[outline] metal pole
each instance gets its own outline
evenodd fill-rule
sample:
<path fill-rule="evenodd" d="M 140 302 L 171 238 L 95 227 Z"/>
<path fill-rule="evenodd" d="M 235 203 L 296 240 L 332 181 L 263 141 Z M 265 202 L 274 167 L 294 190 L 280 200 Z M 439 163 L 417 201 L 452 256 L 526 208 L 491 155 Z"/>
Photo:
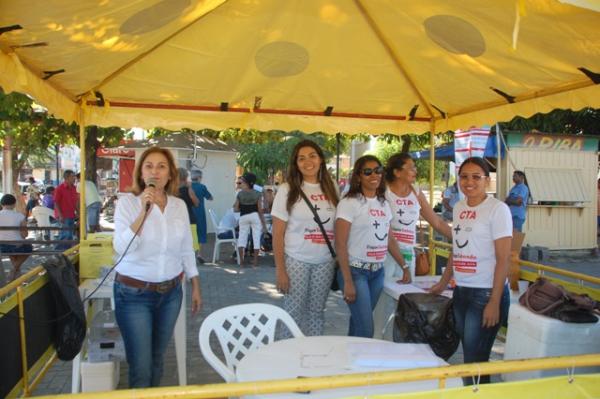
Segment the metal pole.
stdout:
<path fill-rule="evenodd" d="M 340 157 L 341 135 L 340 133 L 336 133 L 336 183 L 339 184 L 340 172 Z"/>
<path fill-rule="evenodd" d="M 434 165 L 435 159 L 435 120 L 432 119 L 430 123 L 430 190 L 429 197 L 430 205 L 434 207 L 434 191 L 435 169 Z M 429 238 L 429 262 L 432 267 L 431 274 L 436 275 L 435 264 L 435 253 L 434 232 L 433 228 L 431 224 L 429 224 L 429 230 L 428 228 Z"/>
<path fill-rule="evenodd" d="M 56 161 L 56 173 L 55 186 L 57 187 L 60 183 L 60 145 L 58 144 L 55 145 Z"/>
<path fill-rule="evenodd" d="M 79 200 L 79 238 L 81 242 L 87 238 L 87 223 L 86 194 L 85 186 L 86 178 L 86 140 L 85 123 L 83 115 L 83 110 L 80 109 L 79 128 L 80 150 L 80 159 L 81 159 L 79 189 L 80 193 Z"/>
<path fill-rule="evenodd" d="M 501 176 L 501 142 L 500 137 L 501 133 L 499 123 L 496 123 L 496 144 L 497 148 L 496 165 L 496 198 L 500 198 L 499 193 L 500 195 L 500 188 L 499 183 L 503 182 L 502 181 Z M 503 183 L 502 186 L 503 188 Z"/>

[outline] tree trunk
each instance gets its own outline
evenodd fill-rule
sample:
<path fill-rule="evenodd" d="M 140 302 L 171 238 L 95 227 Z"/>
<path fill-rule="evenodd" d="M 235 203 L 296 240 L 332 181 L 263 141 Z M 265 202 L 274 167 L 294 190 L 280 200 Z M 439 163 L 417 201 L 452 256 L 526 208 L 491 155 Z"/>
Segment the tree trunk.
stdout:
<path fill-rule="evenodd" d="M 96 185 L 97 175 L 97 165 L 96 150 L 100 147 L 100 143 L 98 139 L 98 126 L 89 126 L 86 132 L 85 143 L 86 154 L 85 152 L 85 167 L 86 165 L 85 179 L 91 181 Z"/>
<path fill-rule="evenodd" d="M 402 142 L 402 148 L 401 152 L 403 153 L 407 153 L 409 152 L 412 139 L 412 138 L 410 135 L 406 134 L 401 136 Z"/>

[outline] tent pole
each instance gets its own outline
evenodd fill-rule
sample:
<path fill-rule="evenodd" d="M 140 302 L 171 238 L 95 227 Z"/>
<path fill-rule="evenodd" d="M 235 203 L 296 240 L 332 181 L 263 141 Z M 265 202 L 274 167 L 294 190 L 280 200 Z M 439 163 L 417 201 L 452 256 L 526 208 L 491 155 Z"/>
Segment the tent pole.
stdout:
<path fill-rule="evenodd" d="M 430 206 L 434 207 L 434 191 L 435 169 L 434 165 L 435 159 L 435 119 L 432 119 L 430 123 L 430 171 L 430 187 L 429 198 Z M 433 228 L 430 223 L 428 229 L 429 238 L 428 242 L 429 248 L 429 264 L 431 265 L 430 274 L 434 275 L 436 274 L 435 259 L 436 259 L 435 252 L 434 235 Z"/>
<path fill-rule="evenodd" d="M 86 239 L 87 225 L 87 213 L 85 197 L 86 198 L 85 182 L 86 180 L 86 144 L 85 146 L 86 139 L 85 124 L 82 107 L 79 111 L 79 129 L 80 151 L 80 174 L 81 178 L 79 182 L 79 237 L 80 241 Z"/>
<path fill-rule="evenodd" d="M 338 131 L 338 133 L 336 133 L 336 183 L 339 184 L 340 170 L 340 147 L 341 135 Z"/>
<path fill-rule="evenodd" d="M 499 187 L 499 183 L 502 182 L 501 175 L 501 155 L 500 128 L 499 123 L 496 123 L 496 145 L 497 149 L 496 164 L 496 198 L 500 200 L 499 191 L 500 193 Z"/>

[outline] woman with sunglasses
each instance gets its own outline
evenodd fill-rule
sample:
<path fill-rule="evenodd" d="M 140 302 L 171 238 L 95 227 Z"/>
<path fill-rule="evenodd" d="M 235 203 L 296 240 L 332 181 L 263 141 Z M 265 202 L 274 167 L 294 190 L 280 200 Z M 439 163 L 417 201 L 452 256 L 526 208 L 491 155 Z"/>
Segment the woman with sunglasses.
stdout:
<path fill-rule="evenodd" d="M 351 313 L 349 328 L 349 336 L 373 338 L 374 326 L 372 313 L 379 299 L 384 284 L 384 271 L 383 267 L 388 251 L 401 267 L 405 267 L 406 263 L 393 236 L 391 227 L 392 213 L 389 205 L 385 198 L 385 183 L 383 179 L 384 168 L 376 157 L 367 154 L 355 162 L 348 192 L 338 205 L 335 226 L 335 244 L 339 266 L 337 278 Z"/>
<path fill-rule="evenodd" d="M 512 220 L 510 210 L 506 204 L 486 194 L 486 185 L 490 182 L 488 165 L 481 157 L 471 157 L 464 161 L 459 169 L 459 185 L 466 198 L 457 203 L 453 210 L 453 267 L 447 267 L 439 283 L 432 287 L 431 292 L 438 293 L 444 289 L 453 275 L 456 282 L 453 295 L 453 310 L 457 331 L 462 341 L 465 363 L 483 362 L 488 361 L 495 338 L 501 324 L 507 320 L 509 301 L 508 287 L 506 283 L 512 236 Z M 481 376 L 480 383 L 489 383 L 489 376 Z M 467 378 L 464 383 L 471 384 L 471 378 Z"/>
<path fill-rule="evenodd" d="M 409 283 L 415 275 L 415 262 L 414 249 L 416 245 L 416 226 L 420 215 L 435 229 L 448 238 L 452 239 L 452 232 L 450 226 L 440 217 L 435 214 L 424 195 L 414 184 L 417 176 L 417 171 L 414 160 L 406 153 L 398 153 L 391 156 L 387 162 L 385 178 L 388 184 L 386 196 L 392 211 L 392 229 L 394 237 L 398 244 L 408 267 L 402 270 L 402 282 Z M 399 275 L 396 264 L 387 260 L 385 265 L 386 275 L 391 276 Z"/>
<path fill-rule="evenodd" d="M 303 192 L 317 214 L 330 240 L 333 241 L 335 211 L 339 198 L 333 181 L 327 171 L 323 152 L 317 144 L 309 140 L 303 140 L 294 147 L 289 165 L 286 183 L 281 185 L 275 197 L 271 213 L 273 220 L 273 251 L 276 270 L 277 289 L 284 294 L 284 308 L 294 319 L 305 335 L 322 335 L 324 327 L 324 309 L 334 275 L 334 261 L 321 231 L 309 206 L 302 197 Z"/>
<path fill-rule="evenodd" d="M 233 206 L 235 212 L 240 212 L 239 225 L 238 248 L 241 268 L 244 264 L 244 256 L 250 232 L 252 232 L 253 252 L 253 268 L 257 267 L 258 263 L 258 257 L 260 246 L 260 240 L 262 233 L 267 231 L 266 225 L 261 204 L 262 194 L 254 189 L 254 185 L 256 181 L 256 175 L 248 172 L 239 178 L 241 190 L 237 194 L 236 200 Z"/>

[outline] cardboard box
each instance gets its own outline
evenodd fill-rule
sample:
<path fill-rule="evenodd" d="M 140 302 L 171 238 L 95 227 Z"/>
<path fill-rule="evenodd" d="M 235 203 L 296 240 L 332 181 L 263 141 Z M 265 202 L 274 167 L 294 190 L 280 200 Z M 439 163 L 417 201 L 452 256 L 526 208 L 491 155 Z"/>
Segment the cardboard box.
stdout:
<path fill-rule="evenodd" d="M 112 239 L 113 238 L 111 233 L 95 233 L 93 234 L 89 234 L 86 240 L 80 241 L 80 251 L 79 256 L 80 278 L 98 278 L 101 267 L 105 266 L 112 267 L 114 256 L 113 252 Z"/>

